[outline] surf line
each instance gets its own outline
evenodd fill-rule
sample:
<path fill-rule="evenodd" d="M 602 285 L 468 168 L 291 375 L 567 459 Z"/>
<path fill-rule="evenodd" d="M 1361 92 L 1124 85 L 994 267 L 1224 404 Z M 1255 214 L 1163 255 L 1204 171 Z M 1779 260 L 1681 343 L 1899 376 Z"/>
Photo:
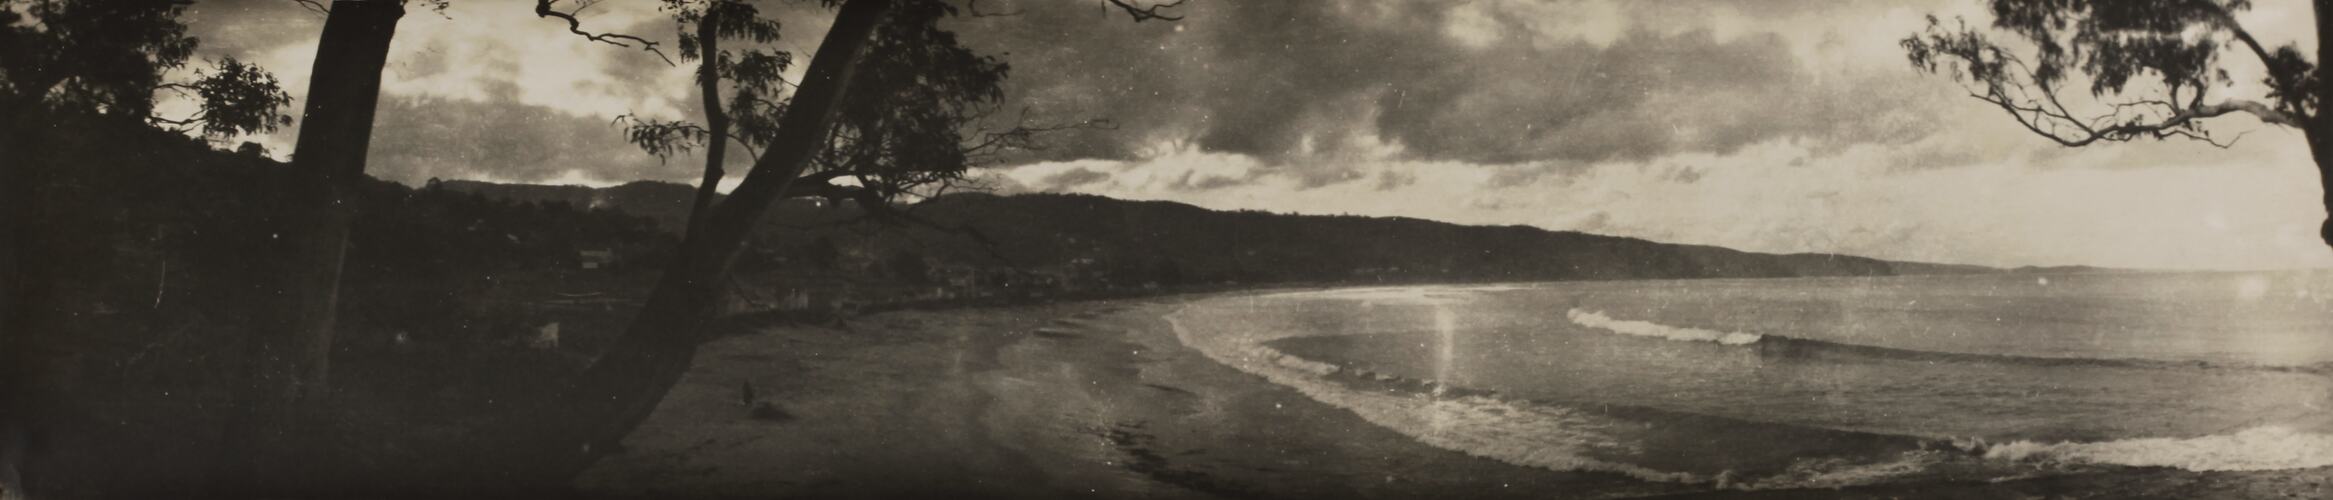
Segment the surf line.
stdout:
<path fill-rule="evenodd" d="M 1567 319 L 1579 325 L 1606 330 L 1621 334 L 1659 338 L 1681 341 L 1711 342 L 1726 345 L 1747 345 L 1756 343 L 1763 339 L 1763 335 L 1743 332 L 1730 332 L 1663 325 L 1647 321 L 1615 319 L 1599 311 L 1588 311 L 1578 308 L 1572 308 L 1567 313 Z"/>
<path fill-rule="evenodd" d="M 1604 430 L 1632 427 L 1629 423 L 1563 408 L 1542 406 L 1455 391 L 1418 396 L 1352 389 L 1327 377 L 1343 371 L 1342 367 L 1285 354 L 1262 343 L 1290 334 L 1242 329 L 1193 328 L 1190 312 L 1194 305 L 1189 304 L 1163 317 L 1179 341 L 1220 364 L 1264 378 L 1267 382 L 1294 390 L 1316 402 L 1347 411 L 1376 426 L 1397 432 L 1425 445 L 1516 465 L 1560 471 L 1591 471 L 1616 473 L 1648 481 L 1692 484 L 1713 482 L 1714 478 L 1683 472 L 1659 470 L 1600 457 L 1628 455 L 1632 447 Z"/>
<path fill-rule="evenodd" d="M 1603 313 L 1574 307 L 1565 314 L 1573 324 L 1618 334 L 1675 341 L 1715 343 L 1730 346 L 1788 347 L 1859 356 L 1902 360 L 2061 366 L 2088 366 L 2113 368 L 2234 370 L 2309 374 L 2333 376 L 2333 363 L 2310 365 L 2270 365 L 2212 361 L 2121 358 L 2054 357 L 1941 351 L 1929 351 L 1843 343 L 1790 337 L 1785 335 L 1732 332 L 1666 325 L 1646 321 L 1617 319 Z"/>

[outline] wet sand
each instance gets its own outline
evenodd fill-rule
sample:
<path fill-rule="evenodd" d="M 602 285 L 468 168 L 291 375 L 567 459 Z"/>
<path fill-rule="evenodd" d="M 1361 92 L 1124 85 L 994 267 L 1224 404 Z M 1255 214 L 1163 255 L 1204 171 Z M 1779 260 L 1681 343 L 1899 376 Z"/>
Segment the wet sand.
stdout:
<path fill-rule="evenodd" d="M 1064 498 L 1562 498 L 1678 495 L 1715 498 L 2333 498 L 2333 469 L 2215 474 L 2148 470 L 1991 483 L 1903 485 L 1775 492 L 1709 492 L 1707 486 L 1649 483 L 1613 474 L 1561 472 L 1515 466 L 1427 446 L 1264 380 L 1216 363 L 1177 342 L 1164 317 L 1183 299 L 1155 298 L 996 308 L 888 312 L 851 320 L 846 327 L 779 326 L 710 343 L 701 349 L 695 366 L 619 453 L 604 459 L 576 482 L 583 491 L 600 497 L 711 498 Z"/>

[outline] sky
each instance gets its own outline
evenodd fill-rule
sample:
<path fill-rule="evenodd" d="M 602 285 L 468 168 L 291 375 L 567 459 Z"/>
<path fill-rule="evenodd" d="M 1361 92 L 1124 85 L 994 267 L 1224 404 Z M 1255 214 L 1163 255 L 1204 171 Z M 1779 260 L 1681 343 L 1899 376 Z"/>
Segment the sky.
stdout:
<path fill-rule="evenodd" d="M 1047 148 L 983 167 L 980 176 L 997 192 L 1068 192 L 1185 202 L 1209 208 L 1412 217 L 1468 224 L 1523 225 L 1769 252 L 1834 252 L 1894 259 L 2007 266 L 2064 265 L 2191 269 L 2329 267 L 2333 254 L 2315 236 L 2325 212 L 2301 134 L 2239 116 L 2210 121 L 2217 136 L 2242 138 L 2227 150 L 2190 142 L 2136 142 L 2071 149 L 2033 135 L 1950 80 L 1912 70 L 1897 42 L 1926 26 L 1926 15 L 1989 22 L 1978 0 L 1316 0 L 1280 1 L 1192 0 L 1172 10 L 1182 21 L 1135 23 L 1096 0 L 980 0 L 981 11 L 1018 14 L 949 20 L 966 45 L 1011 64 L 1006 107 L 1037 123 L 1107 118 L 1118 127 L 1049 136 Z M 659 161 L 622 142 L 617 115 L 693 120 L 697 97 L 689 72 L 644 51 L 582 40 L 518 0 L 457 0 L 443 14 L 417 8 L 401 23 L 388 61 L 368 173 L 415 185 L 432 178 L 599 185 L 645 179 L 690 182 L 701 159 Z M 204 58 L 235 57 L 272 70 L 296 97 L 304 92 L 322 18 L 285 0 L 199 0 L 189 18 Z M 580 12 L 586 28 L 670 41 L 676 29 L 651 0 L 604 0 Z M 2315 43 L 2308 2 L 2260 1 L 2239 20 L 2268 43 Z M 814 0 L 771 0 L 762 7 L 784 23 L 784 36 L 771 47 L 808 56 L 831 20 Z M 2231 96 L 2257 91 L 2258 64 L 2230 52 Z M 251 139 L 282 155 L 293 129 Z"/>

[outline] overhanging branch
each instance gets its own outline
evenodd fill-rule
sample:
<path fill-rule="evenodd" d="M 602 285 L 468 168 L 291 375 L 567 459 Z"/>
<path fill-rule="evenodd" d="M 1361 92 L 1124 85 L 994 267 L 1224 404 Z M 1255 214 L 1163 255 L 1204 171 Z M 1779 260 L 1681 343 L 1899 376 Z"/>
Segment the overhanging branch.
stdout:
<path fill-rule="evenodd" d="M 2217 27 L 2228 32 L 2246 48 L 2262 66 L 2274 85 L 2282 92 L 2302 92 L 2299 76 L 2281 70 L 2279 60 L 2251 32 L 2242 25 L 2232 12 L 2223 6 L 2215 3 L 2204 2 L 2213 9 L 2212 20 Z M 2307 110 L 2301 109 L 2300 99 L 2287 95 L 2284 105 L 2277 108 L 2286 115 L 2283 119 L 2291 122 L 2283 124 L 2298 128 L 2308 121 Z"/>
<path fill-rule="evenodd" d="M 561 0 L 537 0 L 534 11 L 537 16 L 561 19 L 567 23 L 569 31 L 590 41 L 605 43 L 621 47 L 632 48 L 636 45 L 641 49 L 656 55 L 669 65 L 677 66 L 676 62 L 659 50 L 657 42 L 635 36 L 617 33 L 594 33 L 583 30 L 580 21 L 575 15 L 581 8 L 574 12 L 562 12 L 554 9 L 552 5 Z M 586 8 L 591 4 L 585 3 Z"/>
<path fill-rule="evenodd" d="M 1178 0 L 1168 3 L 1153 4 L 1146 7 L 1133 5 L 1123 0 L 1105 0 L 1111 5 L 1127 13 L 1136 22 L 1151 20 L 1176 21 L 1182 20 L 1182 16 L 1163 14 L 1158 11 L 1162 9 L 1178 7 L 1189 0 Z"/>
<path fill-rule="evenodd" d="M 2079 147 L 2102 141 L 2119 142 L 2142 138 L 2166 139 L 2181 138 L 2196 140 L 2225 148 L 2234 143 L 2218 141 L 2197 125 L 2197 121 L 2238 113 L 2251 114 L 2264 123 L 2298 128 L 2303 125 L 2299 118 L 2256 101 L 2232 100 L 2209 104 L 2194 102 L 2184 108 L 2173 108 L 2168 101 L 2146 100 L 2114 106 L 2116 111 L 2086 120 L 2075 118 L 2061 106 L 2045 107 L 2037 103 L 2021 103 L 2011 98 L 1998 86 L 1985 93 L 1969 93 L 1974 97 L 2000 107 L 2028 130 L 2067 147 Z M 2175 110 L 2166 115 L 2125 118 L 2121 112 L 2131 106 L 2158 107 Z"/>

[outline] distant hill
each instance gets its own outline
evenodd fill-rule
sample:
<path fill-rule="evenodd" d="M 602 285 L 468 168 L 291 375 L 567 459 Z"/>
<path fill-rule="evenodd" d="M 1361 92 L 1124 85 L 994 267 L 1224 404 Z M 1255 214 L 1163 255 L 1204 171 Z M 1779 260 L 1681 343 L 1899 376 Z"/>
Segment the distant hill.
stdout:
<path fill-rule="evenodd" d="M 1837 254 L 1769 254 L 1519 226 L 1470 226 L 1409 218 L 1277 214 L 1253 211 L 1216 211 L 1174 202 L 1121 200 L 1091 195 L 1054 194 L 996 195 L 969 193 L 939 197 L 911 208 L 915 214 L 953 231 L 913 225 L 838 228 L 831 225 L 858 215 L 850 206 L 823 208 L 802 201 L 777 209 L 762 236 L 777 247 L 825 241 L 876 262 L 897 261 L 900 255 L 927 257 L 936 262 L 1033 269 L 1087 266 L 1115 275 L 1189 282 L 1373 281 L 1493 281 L 1956 274 L 2001 272 L 1989 267 L 1890 261 Z M 446 181 L 441 188 L 518 201 L 563 202 L 579 207 L 611 208 L 657 219 L 667 228 L 681 227 L 692 188 L 675 183 L 639 182 L 604 189 Z"/>
<path fill-rule="evenodd" d="M 505 184 L 464 180 L 432 180 L 425 185 L 424 190 L 433 187 L 456 192 L 476 194 L 492 199 L 517 202 L 564 204 L 576 209 L 615 208 L 634 215 L 649 217 L 669 228 L 682 227 L 694 195 L 693 187 L 678 184 L 648 181 L 640 181 L 607 188 L 521 184 Z"/>

